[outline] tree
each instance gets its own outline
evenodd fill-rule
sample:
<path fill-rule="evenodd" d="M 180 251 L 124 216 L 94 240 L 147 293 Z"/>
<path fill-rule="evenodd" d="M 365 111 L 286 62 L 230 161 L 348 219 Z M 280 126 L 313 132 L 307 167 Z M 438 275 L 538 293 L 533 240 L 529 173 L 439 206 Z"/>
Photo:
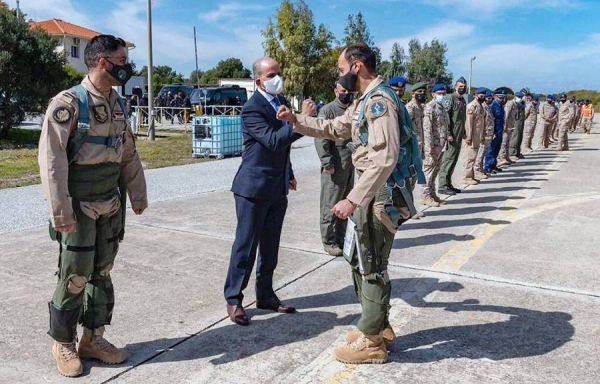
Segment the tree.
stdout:
<path fill-rule="evenodd" d="M 447 72 L 447 60 L 445 56 L 447 49 L 446 44 L 436 39 L 432 40 L 430 44 L 428 43 L 421 45 L 418 39 L 411 39 L 409 42 L 409 62 L 407 65 L 407 71 L 409 79 L 412 83 L 423 81 L 432 83 L 434 82 L 446 84 L 451 84 L 453 78 L 452 73 Z"/>
<path fill-rule="evenodd" d="M 178 73 L 169 66 L 163 65 L 153 67 L 153 94 L 156 95 L 157 91 L 161 89 L 163 85 L 170 84 L 183 84 L 185 81 L 183 74 Z M 147 79 L 148 73 L 148 68 L 145 64 L 140 70 L 135 72 L 135 76 L 141 76 Z"/>
<path fill-rule="evenodd" d="M 365 43 L 372 49 L 376 57 L 376 63 L 378 67 L 382 60 L 380 48 L 376 47 L 369 31 L 368 26 L 361 12 L 360 11 L 357 15 L 349 14 L 347 20 L 347 24 L 344 30 L 345 38 L 344 36 L 343 43 L 347 46 L 357 43 Z"/>
<path fill-rule="evenodd" d="M 192 85 L 196 85 L 198 84 L 201 77 L 203 76 L 204 72 L 201 70 L 193 70 L 190 75 L 187 81 L 187 83 Z"/>
<path fill-rule="evenodd" d="M 312 12 L 303 0 L 298 0 L 295 4 L 288 0 L 283 0 L 274 17 L 269 19 L 266 29 L 262 33 L 265 38 L 263 45 L 265 55 L 274 58 L 281 65 L 285 81 L 285 95 L 296 97 L 300 100 L 309 95 L 315 96 L 323 93 L 332 92 L 333 83 L 338 74 L 333 72 L 337 59 L 337 55 L 332 49 L 335 38 L 325 25 L 321 24 L 317 29 L 314 24 Z"/>
<path fill-rule="evenodd" d="M 67 64 L 64 68 L 67 76 L 66 83 L 66 87 L 71 87 L 81 83 L 85 76 L 85 74 L 79 71 L 73 67 Z"/>
<path fill-rule="evenodd" d="M 240 59 L 232 57 L 228 59 L 219 61 L 216 67 L 205 72 L 202 76 L 200 82 L 203 84 L 217 84 L 219 79 L 224 78 L 250 78 L 251 71 L 244 67 L 242 62 Z"/>
<path fill-rule="evenodd" d="M 385 68 L 380 68 L 379 73 L 383 74 L 383 76 L 389 79 L 395 76 L 406 76 L 407 69 L 406 66 L 406 60 L 407 58 L 404 51 L 404 48 L 399 45 L 401 44 L 394 42 L 392 48 L 389 65 Z"/>
<path fill-rule="evenodd" d="M 41 29 L 30 29 L 23 15 L 17 18 L 15 11 L 9 9 L 6 4 L 0 1 L 0 100 L 1 107 L 0 116 L 1 123 L 0 138 L 8 137 L 9 128 L 21 121 L 13 121 L 15 116 L 22 117 L 23 113 L 15 114 L 14 111 L 42 112 L 46 107 L 49 99 L 68 86 L 68 77 L 64 67 L 66 60 L 65 54 L 59 54 L 54 51 L 59 42 Z"/>

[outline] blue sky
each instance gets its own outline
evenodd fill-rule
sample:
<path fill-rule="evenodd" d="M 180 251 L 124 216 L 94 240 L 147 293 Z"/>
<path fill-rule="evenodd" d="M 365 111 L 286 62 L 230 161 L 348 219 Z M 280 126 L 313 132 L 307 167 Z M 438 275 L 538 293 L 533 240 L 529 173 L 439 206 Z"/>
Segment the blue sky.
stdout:
<path fill-rule="evenodd" d="M 600 89 L 600 2 L 595 0 L 306 0 L 314 15 L 315 23 L 325 23 L 340 41 L 348 14 L 362 12 L 369 25 L 372 36 L 386 59 L 395 40 L 405 46 L 410 38 L 415 37 L 424 42 L 436 38 L 447 43 L 449 67 L 455 79 L 462 76 L 468 79 L 470 58 L 476 56 L 473 66 L 473 85 L 493 88 L 504 85 L 516 88 L 527 86 L 535 92 L 544 93 L 575 89 Z M 263 55 L 261 31 L 279 6 L 280 1 L 231 0 L 153 0 L 154 65 L 168 65 L 187 76 L 195 67 L 192 27 L 197 27 L 199 66 L 204 70 L 212 68 L 220 60 L 232 57 L 240 58 L 249 69 L 254 59 Z M 58 18 L 105 33 L 115 34 L 137 45 L 130 55 L 139 68 L 147 63 L 146 22 L 146 0 L 99 1 L 77 0 L 20 0 L 21 10 L 37 21 Z M 16 7 L 16 0 L 7 0 L 10 7 Z"/>

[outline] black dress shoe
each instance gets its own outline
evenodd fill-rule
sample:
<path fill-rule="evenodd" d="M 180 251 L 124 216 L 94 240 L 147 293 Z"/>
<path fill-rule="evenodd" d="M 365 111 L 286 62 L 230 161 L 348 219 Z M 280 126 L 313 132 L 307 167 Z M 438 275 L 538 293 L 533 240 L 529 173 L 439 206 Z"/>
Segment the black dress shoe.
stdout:
<path fill-rule="evenodd" d="M 524 159 L 526 157 L 522 154 L 519 154 L 517 157 L 520 159 Z"/>
<path fill-rule="evenodd" d="M 456 193 L 460 193 L 463 191 L 459 189 L 452 186 L 451 186 L 447 189 L 449 189 Z"/>
<path fill-rule="evenodd" d="M 439 188 L 438 193 L 441 194 L 452 196 L 457 194 L 453 191 L 454 190 L 449 189 L 440 189 Z"/>
<path fill-rule="evenodd" d="M 227 304 L 227 312 L 231 321 L 241 326 L 245 326 L 249 325 L 249 320 L 242 305 L 231 305 Z"/>
<path fill-rule="evenodd" d="M 496 167 L 493 169 L 497 172 L 502 172 L 504 171 L 500 168 Z"/>
<path fill-rule="evenodd" d="M 283 304 L 277 297 L 264 300 L 258 300 L 257 298 L 256 304 L 257 308 L 261 309 L 270 310 L 281 313 L 294 313 L 297 311 L 294 307 Z"/>

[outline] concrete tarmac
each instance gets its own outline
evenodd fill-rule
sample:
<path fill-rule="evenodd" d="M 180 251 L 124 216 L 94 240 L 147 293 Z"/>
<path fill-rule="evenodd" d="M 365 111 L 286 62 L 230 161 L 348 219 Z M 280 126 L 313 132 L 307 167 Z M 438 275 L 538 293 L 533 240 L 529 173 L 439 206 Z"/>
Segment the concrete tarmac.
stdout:
<path fill-rule="evenodd" d="M 323 252 L 319 232 L 319 163 L 298 156 L 316 156 L 313 149 L 300 146 L 291 152 L 300 165 L 296 172 L 300 190 L 290 193 L 274 284 L 281 300 L 298 308 L 298 314 L 276 314 L 255 308 L 253 280 L 244 294 L 251 326 L 239 327 L 226 317 L 223 286 L 236 224 L 233 197 L 227 187 L 181 193 L 170 199 L 157 199 L 142 216 L 128 215 L 127 232 L 112 273 L 116 296 L 113 325 L 107 327 L 106 338 L 116 345 L 126 347 L 131 358 L 122 365 L 109 366 L 85 360 L 83 377 L 72 379 L 60 377 L 51 354 L 51 339 L 45 334 L 48 327 L 47 303 L 54 289 L 58 246 L 48 238 L 47 229 L 40 225 L 0 234 L 0 368 L 0 383 L 462 383 L 600 383 L 600 282 L 599 275 L 600 181 L 600 124 L 595 123 L 591 135 L 570 134 L 570 151 L 536 150 L 498 174 L 447 199 L 447 206 L 425 209 L 425 218 L 405 223 L 395 237 L 390 263 L 393 292 L 390 320 L 398 336 L 385 365 L 347 365 L 335 361 L 330 354 L 357 320 L 361 310 L 355 296 L 348 265 L 343 258 L 332 258 Z M 203 168 L 193 165 L 176 171 L 196 179 Z M 459 187 L 461 167 L 454 176 Z"/>

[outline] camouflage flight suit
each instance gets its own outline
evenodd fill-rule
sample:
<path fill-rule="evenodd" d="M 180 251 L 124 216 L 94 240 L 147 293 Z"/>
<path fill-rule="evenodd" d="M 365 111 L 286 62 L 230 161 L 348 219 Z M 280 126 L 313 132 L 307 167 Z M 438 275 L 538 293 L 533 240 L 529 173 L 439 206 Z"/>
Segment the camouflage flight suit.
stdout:
<path fill-rule="evenodd" d="M 57 285 L 49 305 L 50 319 L 49 336 L 60 342 L 71 342 L 75 339 L 77 322 L 91 330 L 110 324 L 114 305 L 114 291 L 110 275 L 123 233 L 124 209 L 121 198 L 127 188 L 133 210 L 146 209 L 147 203 L 146 185 L 142 165 L 136 151 L 134 136 L 126 120 L 125 112 L 118 101 L 119 95 L 112 89 L 108 98 L 102 95 L 87 77 L 82 82 L 88 97 L 89 124 L 78 122 L 80 112 L 77 93 L 69 90 L 59 93 L 51 102 L 44 118 L 39 146 L 39 162 L 42 184 L 51 213 L 51 234 L 60 244 Z M 87 137 L 76 154 L 68 154 L 73 144 L 73 136 L 78 132 L 87 131 Z M 52 228 L 76 223 L 76 231 L 72 233 L 61 232 L 55 233 Z"/>
<path fill-rule="evenodd" d="M 557 120 L 557 111 L 556 106 L 546 101 L 541 106 L 540 115 L 543 122 L 543 131 L 540 138 L 539 148 L 548 148 L 550 142 L 550 138 L 554 122 Z"/>
<path fill-rule="evenodd" d="M 563 151 L 569 150 L 568 139 L 568 132 L 570 128 L 573 117 L 573 113 L 570 101 L 566 101 L 560 104 L 559 110 L 558 121 L 558 128 L 559 132 L 557 148 Z"/>
<path fill-rule="evenodd" d="M 465 155 L 464 164 L 464 180 L 475 179 L 475 163 L 480 146 L 484 139 L 485 128 L 486 120 L 484 106 L 475 99 L 467 105 L 466 111 L 465 134 L 463 141 L 462 150 Z M 471 145 L 467 144 L 467 141 L 471 141 Z"/>
<path fill-rule="evenodd" d="M 357 326 L 359 330 L 368 335 L 378 335 L 388 324 L 388 314 L 391 290 L 391 285 L 387 270 L 389 256 L 398 224 L 393 222 L 385 208 L 385 203 L 390 197 L 386 183 L 398 161 L 400 142 L 398 108 L 405 109 L 404 105 L 398 106 L 392 98 L 384 91 L 376 91 L 367 101 L 364 96 L 385 81 L 379 77 L 370 83 L 364 94 L 349 107 L 344 115 L 331 120 L 323 120 L 303 115 L 298 115 L 294 130 L 305 135 L 336 140 L 345 140 L 350 138 L 355 142 L 359 142 L 361 124 L 358 120 L 359 114 L 364 105 L 368 126 L 368 144 L 358 146 L 352 156 L 352 160 L 358 172 L 358 179 L 347 198 L 358 207 L 352 217 L 357 229 L 361 254 L 368 256 L 370 262 L 364 265 L 363 275 L 361 273 L 356 250 L 349 256 L 356 291 L 362 307 L 362 314 Z M 401 212 L 403 220 L 410 218 L 410 213 L 403 208 Z M 392 197 L 394 206 L 402 204 L 395 193 Z"/>
<path fill-rule="evenodd" d="M 538 118 L 538 105 L 533 103 L 526 104 L 525 113 L 525 148 L 531 150 L 532 150 L 532 141 L 534 136 Z"/>
<path fill-rule="evenodd" d="M 475 167 L 475 177 L 479 176 L 484 173 L 484 162 L 485 154 L 490 146 L 493 138 L 494 132 L 494 117 L 491 109 L 491 105 L 485 103 L 481 105 L 483 105 L 485 113 L 485 121 L 484 140 L 482 145 L 480 145 L 474 167 Z"/>
<path fill-rule="evenodd" d="M 424 200 L 436 196 L 436 189 L 435 185 L 437 176 L 441 165 L 442 157 L 448 146 L 447 140 L 449 125 L 449 117 L 447 112 L 443 105 L 433 100 L 426 104 L 424 111 L 423 130 L 423 151 L 424 155 L 423 160 L 424 165 L 423 168 L 426 179 L 426 183 L 423 187 L 421 199 Z"/>

